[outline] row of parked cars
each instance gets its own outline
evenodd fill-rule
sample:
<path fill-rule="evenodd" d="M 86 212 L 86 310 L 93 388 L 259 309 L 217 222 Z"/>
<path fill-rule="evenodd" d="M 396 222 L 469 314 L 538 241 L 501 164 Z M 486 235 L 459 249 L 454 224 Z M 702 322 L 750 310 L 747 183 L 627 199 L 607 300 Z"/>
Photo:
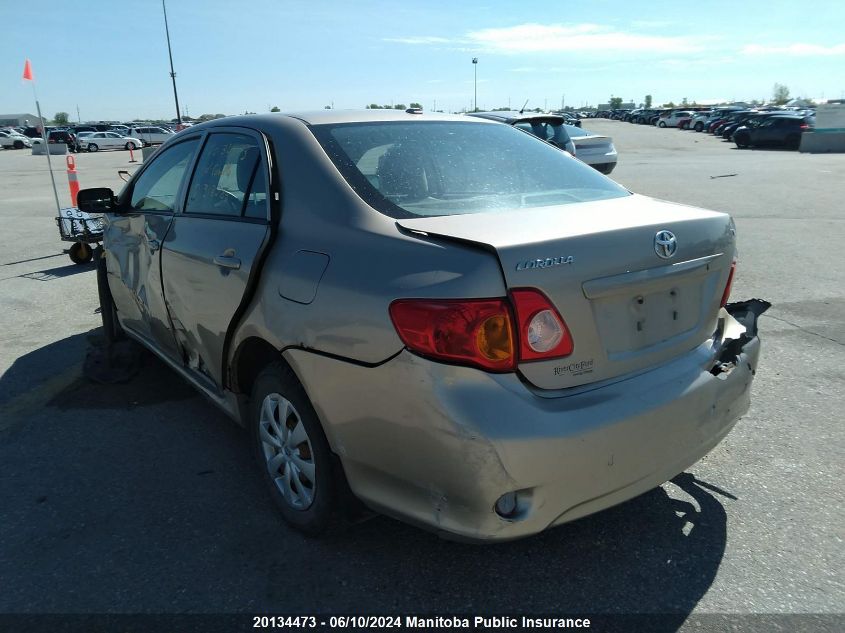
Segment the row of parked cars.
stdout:
<path fill-rule="evenodd" d="M 142 125 L 114 125 L 98 124 L 67 127 L 46 127 L 47 143 L 65 143 L 71 152 L 87 151 L 94 152 L 104 149 L 120 149 L 133 150 L 138 148 L 162 143 L 169 139 L 176 132 L 164 126 Z M 41 129 L 34 127 L 10 127 L 0 130 L 0 147 L 11 149 L 24 149 L 42 141 Z"/>
<path fill-rule="evenodd" d="M 653 126 L 710 133 L 734 142 L 740 148 L 756 146 L 778 146 L 796 150 L 800 145 L 803 132 L 813 130 L 815 126 L 815 110 L 808 108 L 784 108 L 776 106 L 762 106 L 751 108 L 740 106 L 725 106 L 712 108 L 640 109 L 614 113 L 608 118 Z"/>

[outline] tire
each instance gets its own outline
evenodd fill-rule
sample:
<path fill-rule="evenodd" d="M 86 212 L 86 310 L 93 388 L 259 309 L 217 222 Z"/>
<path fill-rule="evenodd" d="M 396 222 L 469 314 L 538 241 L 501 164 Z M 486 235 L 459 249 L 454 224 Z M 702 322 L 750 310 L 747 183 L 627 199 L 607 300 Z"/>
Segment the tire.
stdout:
<path fill-rule="evenodd" d="M 93 251 L 89 244 L 81 242 L 75 242 L 70 248 L 68 253 L 71 260 L 74 264 L 81 265 L 90 262 L 93 258 Z"/>
<path fill-rule="evenodd" d="M 89 143 L 88 146 L 88 152 L 97 152 L 99 149 L 98 145 L 94 143 Z"/>
<path fill-rule="evenodd" d="M 135 143 L 131 142 L 127 142 L 125 146 L 125 149 L 128 150 L 134 150 L 137 148 L 136 147 Z"/>
<path fill-rule="evenodd" d="M 13 144 L 13 148 L 16 149 L 23 149 L 24 145 L 23 141 L 17 140 L 15 140 Z"/>
<path fill-rule="evenodd" d="M 734 135 L 734 142 L 736 143 L 737 147 L 741 149 L 749 147 L 749 139 L 746 135 L 742 134 L 743 135 Z"/>
<path fill-rule="evenodd" d="M 800 147 L 800 143 L 801 139 L 800 135 L 795 134 L 791 134 L 785 138 L 785 146 L 790 149 L 794 149 L 796 150 Z"/>
<path fill-rule="evenodd" d="M 249 408 L 249 425 L 254 455 L 272 501 L 284 519 L 290 526 L 307 535 L 316 536 L 323 532 L 330 524 L 335 514 L 338 498 L 333 455 L 314 409 L 298 380 L 291 370 L 280 362 L 273 362 L 260 372 L 254 383 Z M 289 411 L 284 420 L 280 420 L 284 411 Z"/>
<path fill-rule="evenodd" d="M 117 318 L 117 312 L 108 284 L 106 260 L 102 246 L 94 250 L 94 255 L 97 266 L 97 285 L 104 336 L 107 343 L 111 344 L 124 338 L 124 334 Z"/>
<path fill-rule="evenodd" d="M 704 126 L 703 124 L 704 123 L 700 121 L 695 123 L 694 129 L 696 132 L 700 132 L 702 131 Z"/>
<path fill-rule="evenodd" d="M 659 121 L 658 126 L 665 129 L 666 125 L 665 121 Z"/>

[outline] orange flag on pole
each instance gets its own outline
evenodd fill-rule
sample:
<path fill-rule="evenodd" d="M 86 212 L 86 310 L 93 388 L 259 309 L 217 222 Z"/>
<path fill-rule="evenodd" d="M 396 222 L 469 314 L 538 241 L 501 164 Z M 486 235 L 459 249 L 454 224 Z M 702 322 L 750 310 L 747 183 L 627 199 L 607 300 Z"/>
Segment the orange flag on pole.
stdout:
<path fill-rule="evenodd" d="M 22 78 L 24 80 L 34 81 L 32 71 L 30 59 L 26 59 Z"/>

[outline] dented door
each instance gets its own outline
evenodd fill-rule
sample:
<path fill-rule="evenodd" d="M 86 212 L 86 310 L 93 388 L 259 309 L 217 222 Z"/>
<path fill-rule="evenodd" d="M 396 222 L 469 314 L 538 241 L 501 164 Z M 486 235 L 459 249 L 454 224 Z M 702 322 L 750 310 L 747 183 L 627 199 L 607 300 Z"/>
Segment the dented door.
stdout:
<path fill-rule="evenodd" d="M 184 185 L 184 180 L 195 155 L 200 140 L 197 136 L 167 148 L 155 156 L 121 196 L 120 212 L 108 216 L 104 231 L 109 285 L 122 326 L 134 334 L 152 342 L 162 351 L 172 355 L 176 348 L 162 292 L 161 277 L 161 247 L 170 228 Z"/>

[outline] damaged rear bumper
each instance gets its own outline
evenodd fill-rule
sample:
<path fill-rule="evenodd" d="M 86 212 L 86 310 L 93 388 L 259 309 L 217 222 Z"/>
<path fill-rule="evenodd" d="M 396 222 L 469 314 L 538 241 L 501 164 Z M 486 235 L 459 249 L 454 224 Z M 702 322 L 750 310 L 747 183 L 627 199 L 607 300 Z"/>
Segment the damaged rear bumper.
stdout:
<path fill-rule="evenodd" d="M 483 542 L 519 538 L 618 504 L 661 484 L 692 465 L 719 443 L 750 406 L 750 390 L 761 349 L 755 320 L 769 305 L 765 302 L 754 300 L 730 305 L 721 314 L 715 337 L 686 355 L 653 370 L 615 382 L 565 393 L 541 394 L 522 383 L 516 374 L 490 374 L 474 369 L 436 363 L 405 352 L 379 367 L 361 367 L 298 350 L 289 350 L 287 358 L 304 383 L 321 385 L 311 396 L 334 451 L 340 456 L 352 491 L 372 508 L 455 538 Z M 496 500 L 510 492 L 518 493 L 517 509 L 506 519 L 495 512 Z"/>

